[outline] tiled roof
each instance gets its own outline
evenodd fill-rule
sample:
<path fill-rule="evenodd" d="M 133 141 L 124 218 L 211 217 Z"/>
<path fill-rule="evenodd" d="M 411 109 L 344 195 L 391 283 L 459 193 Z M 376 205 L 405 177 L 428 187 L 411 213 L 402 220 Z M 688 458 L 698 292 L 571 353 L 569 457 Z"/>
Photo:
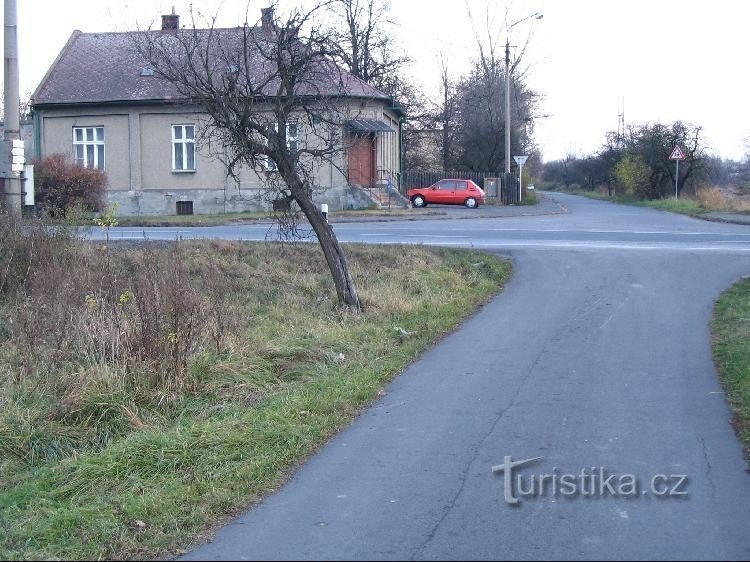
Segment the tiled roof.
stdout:
<path fill-rule="evenodd" d="M 136 44 L 142 34 L 158 32 L 91 33 L 74 32 L 33 95 L 33 105 L 152 101 L 178 101 L 186 99 L 174 85 L 159 77 L 143 75 L 148 63 L 137 51 Z M 333 95 L 345 91 L 348 95 L 373 98 L 390 99 L 386 95 L 359 79 L 331 64 L 326 71 L 316 73 L 316 85 L 302 85 L 299 94 L 317 94 Z M 243 28 L 212 30 L 230 41 L 242 38 Z M 192 30 L 181 30 L 173 33 L 192 33 Z"/>

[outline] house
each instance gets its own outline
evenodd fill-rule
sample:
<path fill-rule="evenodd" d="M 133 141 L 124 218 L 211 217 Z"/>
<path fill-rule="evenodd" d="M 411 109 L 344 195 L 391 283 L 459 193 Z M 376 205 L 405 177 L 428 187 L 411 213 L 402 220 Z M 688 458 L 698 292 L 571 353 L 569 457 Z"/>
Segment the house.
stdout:
<path fill-rule="evenodd" d="M 32 97 L 36 158 L 62 152 L 81 165 L 105 170 L 108 180 L 108 203 L 119 203 L 119 213 L 125 215 L 148 214 L 221 213 L 266 208 L 270 203 L 262 199 L 264 175 L 273 173 L 273 169 L 247 170 L 236 176 L 230 176 L 224 163 L 197 141 L 201 124 L 208 117 L 199 106 L 191 105 L 173 84 L 157 76 L 132 45 L 140 32 L 110 33 L 85 33 L 75 30 Z M 348 88 L 336 101 L 356 108 L 356 115 L 343 124 L 342 138 L 347 140 L 337 161 L 319 165 L 314 174 L 321 189 L 315 201 L 328 204 L 331 210 L 373 205 L 366 188 L 389 183 L 397 186 L 401 170 L 401 134 L 403 114 L 391 98 L 341 69 Z M 179 28 L 179 15 L 163 15 L 160 33 L 187 33 Z M 273 29 L 272 12 L 266 8 L 260 25 L 255 30 Z M 296 126 L 287 130 L 288 142 L 296 142 Z"/>

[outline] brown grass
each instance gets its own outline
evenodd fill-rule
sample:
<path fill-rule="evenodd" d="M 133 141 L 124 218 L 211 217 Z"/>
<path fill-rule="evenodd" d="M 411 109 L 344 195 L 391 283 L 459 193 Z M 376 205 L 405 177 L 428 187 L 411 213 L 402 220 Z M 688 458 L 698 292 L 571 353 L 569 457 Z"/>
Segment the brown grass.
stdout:
<path fill-rule="evenodd" d="M 699 189 L 697 193 L 697 200 L 701 206 L 708 210 L 714 211 L 731 212 L 746 213 L 750 212 L 750 198 L 742 197 L 727 190 L 722 189 L 718 187 L 707 188 Z"/>

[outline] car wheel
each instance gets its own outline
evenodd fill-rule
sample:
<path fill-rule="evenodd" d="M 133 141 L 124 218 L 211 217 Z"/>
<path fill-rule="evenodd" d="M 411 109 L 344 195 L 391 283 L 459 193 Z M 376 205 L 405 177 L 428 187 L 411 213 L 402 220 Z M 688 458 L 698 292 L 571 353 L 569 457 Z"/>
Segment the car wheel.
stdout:
<path fill-rule="evenodd" d="M 413 206 L 418 208 L 425 207 L 426 205 L 426 200 L 420 195 L 418 195 L 412 198 L 412 202 Z"/>
<path fill-rule="evenodd" d="M 472 197 L 470 197 L 466 199 L 464 203 L 467 208 L 476 208 L 478 205 L 476 199 Z"/>

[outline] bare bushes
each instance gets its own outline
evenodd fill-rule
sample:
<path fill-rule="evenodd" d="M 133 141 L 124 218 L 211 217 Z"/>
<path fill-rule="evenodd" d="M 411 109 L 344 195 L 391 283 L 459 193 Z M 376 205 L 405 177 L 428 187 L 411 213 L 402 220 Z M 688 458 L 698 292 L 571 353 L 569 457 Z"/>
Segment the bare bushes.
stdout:
<path fill-rule="evenodd" d="M 69 210 L 76 208 L 88 211 L 98 211 L 103 208 L 107 183 L 107 177 L 102 170 L 90 168 L 71 162 L 68 155 L 57 153 L 46 157 L 37 162 L 35 172 L 38 202 L 51 216 L 64 217 Z"/>
<path fill-rule="evenodd" d="M 203 321 L 208 311 L 208 304 L 199 291 L 191 282 L 189 272 L 184 262 L 180 244 L 160 251 L 152 247 L 145 248 L 131 265 L 133 276 L 133 313 L 132 330 L 128 337 L 129 360 L 147 368 L 158 379 L 153 381 L 158 387 L 168 390 L 178 390 L 184 383 L 189 359 L 197 349 L 203 347 L 208 334 Z"/>
<path fill-rule="evenodd" d="M 96 366 L 121 373 L 128 384 L 172 391 L 180 390 L 186 383 L 192 358 L 205 351 L 222 352 L 230 325 L 225 289 L 226 283 L 217 265 L 205 259 L 206 271 L 196 272 L 187 257 L 188 250 L 183 244 L 147 245 L 136 249 L 114 248 L 81 241 L 61 230 L 38 226 L 20 228 L 3 218 L 0 227 L 4 236 L 0 242 L 0 288 L 5 301 L 5 336 L 10 343 L 15 365 L 14 382 L 49 372 L 60 373 L 63 366 L 68 365 L 68 370 Z"/>

